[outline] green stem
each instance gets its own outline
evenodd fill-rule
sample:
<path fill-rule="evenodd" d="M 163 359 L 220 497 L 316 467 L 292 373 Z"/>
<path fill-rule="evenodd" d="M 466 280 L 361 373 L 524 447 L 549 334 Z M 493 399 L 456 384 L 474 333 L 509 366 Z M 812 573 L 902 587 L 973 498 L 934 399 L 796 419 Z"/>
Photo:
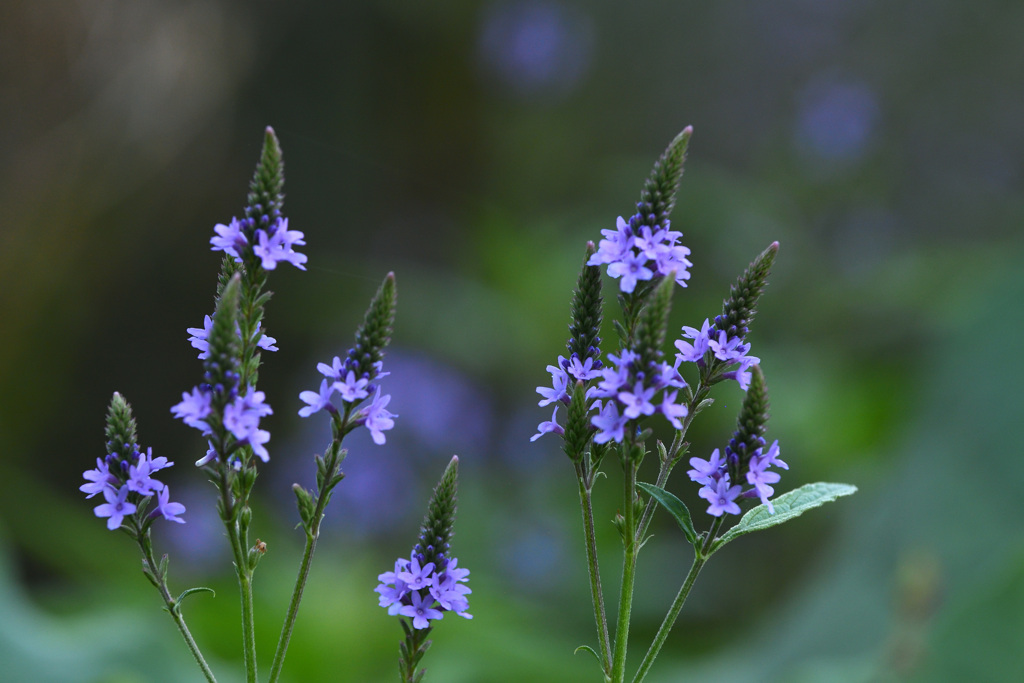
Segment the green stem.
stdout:
<path fill-rule="evenodd" d="M 591 586 L 596 628 L 598 635 L 602 664 L 606 677 L 610 672 L 612 663 L 610 650 L 608 625 L 598 562 L 592 500 L 592 483 L 586 475 L 581 462 L 577 462 L 576 467 L 579 485 L 579 490 L 584 526 L 588 567 Z"/>
<path fill-rule="evenodd" d="M 656 634 L 654 639 L 633 679 L 633 683 L 641 683 L 653 664 L 671 630 L 700 571 L 709 558 L 707 554 L 723 521 L 720 517 L 715 520 L 704 541 L 701 548 L 696 552 L 693 564 Z"/>
<path fill-rule="evenodd" d="M 240 528 L 239 515 L 234 512 L 235 503 L 230 494 L 230 486 L 226 464 L 221 464 L 219 487 L 221 491 L 225 525 L 232 551 L 239 585 L 242 611 L 243 655 L 247 683 L 257 683 L 257 668 L 254 626 L 254 615 L 251 580 L 252 574 L 248 566 L 247 554 L 244 547 L 244 531 Z"/>
<path fill-rule="evenodd" d="M 144 559 L 151 577 L 156 579 L 155 585 L 160 593 L 168 612 L 174 621 L 188 648 L 202 671 L 204 676 L 209 683 L 216 683 L 216 679 L 188 628 L 180 609 L 180 604 L 171 596 L 166 584 L 166 578 L 161 572 L 153 556 L 152 547 L 147 531 L 145 536 L 136 537 L 143 553 Z"/>
<path fill-rule="evenodd" d="M 623 524 L 624 558 L 617 624 L 616 628 L 611 680 L 615 683 L 623 683 L 625 675 L 625 666 L 635 575 L 637 544 L 635 540 L 636 524 L 634 501 L 636 494 L 636 476 L 637 466 L 629 458 L 630 448 L 624 445 L 627 455 L 624 471 L 624 505 Z"/>
<path fill-rule="evenodd" d="M 273 660 L 268 683 L 275 683 L 280 675 L 290 641 L 305 586 L 307 582 L 310 568 L 319 535 L 321 521 L 324 515 L 324 510 L 330 498 L 330 488 L 325 486 L 319 492 L 311 527 L 306 534 L 306 545 L 291 599 Z M 338 464 L 337 459 L 338 446 L 330 448 L 330 456 L 325 468 L 327 472 L 334 472 Z"/>

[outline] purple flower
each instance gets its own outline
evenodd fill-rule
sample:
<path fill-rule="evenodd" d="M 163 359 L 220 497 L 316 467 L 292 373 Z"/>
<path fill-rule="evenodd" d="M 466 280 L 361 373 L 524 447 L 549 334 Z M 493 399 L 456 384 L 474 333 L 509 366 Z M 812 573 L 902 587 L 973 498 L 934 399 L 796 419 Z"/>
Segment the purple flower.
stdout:
<path fill-rule="evenodd" d="M 545 368 L 551 373 L 553 388 L 541 387 L 537 387 L 536 390 L 543 398 L 537 405 L 543 407 L 548 405 L 556 401 L 561 401 L 567 399 L 568 377 L 567 373 L 561 368 L 560 365 L 549 365 Z M 560 361 L 565 359 L 560 356 Z"/>
<path fill-rule="evenodd" d="M 212 394 L 203 390 L 198 387 L 194 387 L 191 393 L 182 393 L 183 400 L 171 408 L 171 412 L 178 418 L 183 420 L 187 425 L 200 430 L 204 434 L 210 434 L 210 427 L 205 421 L 212 411 Z"/>
<path fill-rule="evenodd" d="M 399 614 L 413 618 L 413 627 L 417 629 L 424 629 L 428 627 L 430 619 L 439 620 L 443 618 L 442 612 L 432 607 L 434 600 L 433 595 L 426 599 L 417 591 L 413 591 L 409 593 L 411 600 L 411 605 L 405 605 L 399 610 Z"/>
<path fill-rule="evenodd" d="M 80 486 L 80 490 L 88 494 L 86 498 L 91 498 L 97 494 L 102 492 L 106 489 L 116 489 L 119 482 L 119 479 L 110 473 L 108 464 L 102 458 L 97 458 L 97 465 L 96 469 L 84 471 L 83 476 L 89 483 Z"/>
<path fill-rule="evenodd" d="M 270 406 L 265 403 L 265 394 L 250 386 L 244 396 L 239 395 L 224 408 L 223 423 L 225 428 L 232 433 L 240 444 L 249 444 L 256 455 L 266 463 L 269 459 L 269 455 L 263 445 L 269 441 L 270 437 L 269 432 L 259 429 L 259 422 L 260 418 L 273 412 Z"/>
<path fill-rule="evenodd" d="M 605 229 L 601 231 L 605 238 L 599 242 L 599 248 L 590 258 L 587 264 L 591 266 L 617 262 L 624 258 L 631 250 L 634 240 L 631 229 L 621 216 L 617 218 L 615 230 Z"/>
<path fill-rule="evenodd" d="M 642 415 L 652 415 L 655 411 L 655 407 L 650 400 L 656 392 L 655 388 L 645 388 L 642 381 L 638 380 L 633 388 L 633 391 L 623 391 L 619 393 L 617 398 L 625 406 L 624 415 L 630 419 L 635 419 Z"/>
<path fill-rule="evenodd" d="M 558 407 L 556 405 L 550 421 L 544 421 L 538 425 L 538 433 L 531 437 L 531 442 L 536 440 L 547 433 L 554 432 L 560 435 L 564 435 L 564 428 L 557 423 L 556 418 Z"/>
<path fill-rule="evenodd" d="M 319 392 L 309 391 L 302 391 L 298 397 L 308 405 L 298 411 L 299 416 L 304 417 L 308 417 L 317 412 L 326 408 L 330 413 L 335 414 L 338 412 L 330 401 L 330 397 L 334 390 L 334 385 L 328 384 L 328 380 L 322 379 Z"/>
<path fill-rule="evenodd" d="M 431 562 L 421 566 L 419 558 L 413 554 L 406 568 L 399 572 L 396 572 L 396 577 L 406 583 L 410 589 L 417 589 L 428 587 L 433 584 L 433 576 L 435 567 L 435 563 Z"/>
<path fill-rule="evenodd" d="M 706 319 L 701 330 L 685 326 L 682 328 L 684 337 L 692 340 L 692 343 L 681 340 L 677 340 L 674 344 L 679 351 L 676 358 L 684 362 L 697 362 L 702 360 L 709 347 L 710 335 L 710 321 Z"/>
<path fill-rule="evenodd" d="M 716 482 L 706 484 L 699 492 L 699 496 L 709 501 L 708 514 L 719 518 L 723 513 L 738 514 L 742 511 L 735 500 L 741 492 L 742 487 L 738 485 L 730 486 L 729 475 L 725 474 Z"/>
<path fill-rule="evenodd" d="M 209 346 L 208 339 L 213 327 L 212 317 L 209 315 L 204 316 L 204 328 L 187 328 L 187 332 L 191 335 L 189 339 L 192 347 L 200 351 L 198 359 L 207 359 L 209 356 Z"/>
<path fill-rule="evenodd" d="M 710 460 L 704 460 L 700 458 L 694 457 L 689 460 L 692 469 L 687 472 L 691 480 L 701 484 L 709 485 L 714 481 L 718 480 L 725 464 L 724 459 L 720 454 L 720 450 L 716 448 L 711 455 Z"/>
<path fill-rule="evenodd" d="M 252 248 L 256 256 L 260 258 L 262 267 L 266 270 L 274 270 L 278 262 L 287 261 L 299 269 L 306 270 L 304 264 L 309 258 L 305 255 L 294 251 L 294 246 L 305 245 L 303 232 L 288 230 L 288 218 L 283 218 L 278 221 L 271 235 L 263 229 L 256 230 L 257 244 Z"/>
<path fill-rule="evenodd" d="M 215 227 L 216 236 L 211 238 L 212 250 L 220 250 L 237 259 L 241 259 L 240 251 L 249 243 L 242 230 L 242 223 L 233 217 L 229 225 L 217 224 Z"/>
<path fill-rule="evenodd" d="M 615 278 L 621 277 L 620 286 L 621 291 L 627 293 L 633 292 L 639 280 L 650 280 L 654 275 L 653 271 L 646 267 L 647 259 L 642 256 L 638 256 L 629 252 L 620 260 L 609 264 L 607 270 L 609 276 Z"/>
<path fill-rule="evenodd" d="M 339 380 L 332 387 L 339 392 L 344 402 L 351 403 L 355 403 L 367 397 L 369 393 L 366 388 L 369 383 L 368 378 L 356 378 L 354 371 L 349 370 L 343 382 Z"/>
<path fill-rule="evenodd" d="M 750 344 L 744 344 L 742 339 L 738 337 L 728 337 L 725 331 L 720 331 L 717 339 L 709 339 L 708 345 L 716 357 L 723 361 L 730 362 L 739 362 L 750 348 Z"/>
<path fill-rule="evenodd" d="M 381 389 L 377 387 L 376 393 L 369 407 L 361 411 L 365 418 L 365 425 L 369 429 L 374 442 L 379 445 L 385 444 L 386 439 L 383 431 L 390 430 L 394 425 L 394 418 L 399 416 L 384 409 L 391 399 L 390 395 L 381 396 Z"/>
<path fill-rule="evenodd" d="M 576 379 L 584 382 L 601 375 L 599 368 L 595 367 L 595 359 L 589 356 L 582 364 L 577 354 L 573 354 L 566 369 L 567 373 Z"/>
<path fill-rule="evenodd" d="M 129 491 L 127 484 L 116 491 L 109 487 L 103 489 L 103 494 L 107 502 L 94 508 L 94 512 L 97 517 L 108 517 L 107 528 L 113 530 L 121 526 L 124 517 L 135 512 L 137 507 L 133 504 L 126 501 Z"/>
<path fill-rule="evenodd" d="M 324 363 L 318 363 L 317 367 L 318 371 L 328 379 L 336 381 L 340 381 L 344 368 L 344 364 L 338 356 L 334 356 L 332 365 L 328 365 Z"/>
<path fill-rule="evenodd" d="M 595 443 L 602 444 L 612 440 L 618 443 L 624 440 L 624 428 L 628 420 L 626 416 L 620 416 L 617 405 L 614 400 L 607 400 L 597 416 L 592 417 L 591 424 L 599 430 L 594 439 Z"/>
<path fill-rule="evenodd" d="M 129 466 L 129 476 L 126 484 L 129 490 L 144 496 L 150 496 L 154 493 L 159 491 L 165 487 L 163 483 L 158 480 L 151 478 L 149 475 L 161 468 L 154 469 L 149 455 L 145 454 L 139 457 L 138 463 Z"/>
<path fill-rule="evenodd" d="M 672 392 L 670 393 L 666 391 L 662 402 L 658 407 L 659 411 L 666 417 L 676 430 L 683 428 L 683 424 L 679 419 L 687 416 L 688 412 L 688 407 L 684 404 L 676 404 L 675 402 L 678 392 Z"/>
<path fill-rule="evenodd" d="M 186 507 L 179 503 L 169 501 L 169 487 L 165 486 L 158 492 L 156 509 L 150 514 L 154 517 L 158 515 L 162 516 L 168 521 L 179 523 L 184 523 L 184 520 L 177 517 L 186 511 Z"/>

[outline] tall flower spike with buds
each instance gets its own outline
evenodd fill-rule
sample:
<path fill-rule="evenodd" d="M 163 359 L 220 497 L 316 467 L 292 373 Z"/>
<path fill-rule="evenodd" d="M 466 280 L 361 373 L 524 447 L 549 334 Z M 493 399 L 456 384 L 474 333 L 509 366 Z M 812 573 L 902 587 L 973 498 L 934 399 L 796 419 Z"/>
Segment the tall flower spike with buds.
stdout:
<path fill-rule="evenodd" d="M 303 391 L 299 398 L 307 405 L 298 411 L 300 416 L 307 417 L 324 409 L 330 414 L 339 438 L 355 427 L 365 425 L 378 445 L 385 443 L 386 438 L 383 432 L 393 428 L 395 415 L 386 409 L 391 397 L 386 394 L 382 395 L 378 380 L 391 373 L 382 371 L 384 350 L 390 340 L 395 315 L 396 297 L 395 273 L 388 273 L 374 297 L 356 333 L 354 346 L 346 353 L 344 360 L 336 355 L 331 364 L 319 363 L 317 367 L 323 376 L 318 391 Z M 358 407 L 372 395 L 371 403 L 353 414 Z"/>
<path fill-rule="evenodd" d="M 608 264 L 607 275 L 618 279 L 621 292 L 625 294 L 642 294 L 649 282 L 655 278 L 674 274 L 675 282 L 685 287 L 690 276 L 688 268 L 692 265 L 688 259 L 691 250 L 677 242 L 683 233 L 671 230 L 669 216 L 674 206 L 692 127 L 686 127 L 671 143 L 656 163 L 642 191 L 636 213 L 627 221 L 620 216 L 617 220 L 615 229 L 601 230 L 606 239 L 601 240 L 598 251 L 587 261 L 589 265 Z"/>
<path fill-rule="evenodd" d="M 694 457 L 690 459 L 691 470 L 687 472 L 692 480 L 704 486 L 698 494 L 709 502 L 708 514 L 719 517 L 725 513 L 740 514 L 741 510 L 735 499 L 757 497 L 774 514 L 774 507 L 769 499 L 774 492 L 773 485 L 780 480 L 780 475 L 769 467 L 789 468 L 779 457 L 780 451 L 777 440 L 766 450 L 765 434 L 769 406 L 766 382 L 760 366 L 756 364 L 751 371 L 751 381 L 737 420 L 737 427 L 722 457 L 718 448 L 714 450 L 709 460 Z M 751 487 L 743 491 L 745 484 Z"/>
<path fill-rule="evenodd" d="M 109 407 L 106 428 L 106 458 L 97 458 L 97 467 L 84 473 L 87 483 L 79 488 L 90 498 L 101 493 L 106 502 L 94 507 L 96 517 L 107 518 L 107 528 L 113 530 L 123 527 L 141 537 L 156 518 L 161 517 L 169 521 L 184 523 L 179 515 L 186 511 L 184 505 L 169 500 L 169 487 L 151 475 L 174 464 L 163 457 L 153 457 L 151 448 L 142 453 L 137 441 L 136 425 L 130 406 L 122 396 L 115 392 Z M 146 514 L 151 501 L 156 503 L 154 509 Z"/>
<path fill-rule="evenodd" d="M 723 312 L 715 318 L 714 323 L 705 320 L 701 329 L 683 326 L 683 339 L 675 340 L 677 364 L 684 362 L 694 362 L 701 368 L 702 378 L 709 383 L 730 379 L 736 380 L 743 390 L 747 390 L 751 380 L 751 368 L 759 363 L 760 359 L 749 354 L 750 344 L 746 342 L 749 326 L 756 313 L 756 306 L 767 282 L 767 278 L 779 248 L 779 242 L 774 242 L 756 258 L 730 288 L 730 296 L 723 301 Z M 737 365 L 737 369 L 726 371 L 729 367 Z"/>
<path fill-rule="evenodd" d="M 458 457 L 454 455 L 434 490 L 420 532 L 419 539 L 408 559 L 398 557 L 393 570 L 381 574 L 378 578 L 381 583 L 376 588 L 380 606 L 388 608 L 389 614 L 403 616 L 402 624 L 406 637 L 401 646 L 400 669 L 403 681 L 419 681 L 424 670 L 416 671 L 416 667 L 431 644 L 426 638 L 432 628 L 431 621 L 439 620 L 449 611 L 466 618 L 473 618 L 468 612 L 469 604 L 465 596 L 472 592 L 465 584 L 468 580 L 469 570 L 458 567 L 458 560 L 450 552 L 457 498 Z"/>

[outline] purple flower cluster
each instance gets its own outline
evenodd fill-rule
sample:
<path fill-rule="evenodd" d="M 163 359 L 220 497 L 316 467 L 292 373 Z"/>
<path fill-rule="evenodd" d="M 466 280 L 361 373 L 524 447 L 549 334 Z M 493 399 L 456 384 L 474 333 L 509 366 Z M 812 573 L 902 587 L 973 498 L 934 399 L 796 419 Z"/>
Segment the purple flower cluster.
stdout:
<path fill-rule="evenodd" d="M 208 339 L 213 327 L 213 320 L 211 315 L 205 315 L 203 328 L 187 328 L 187 332 L 191 335 L 188 339 L 194 348 L 200 351 L 198 357 L 201 361 L 209 358 L 209 344 Z M 279 351 L 274 338 L 260 332 L 261 323 L 257 323 L 253 336 L 254 340 L 258 334 L 257 348 L 267 351 Z M 236 330 L 238 337 L 242 337 L 240 328 L 236 323 Z"/>
<path fill-rule="evenodd" d="M 375 591 L 380 594 L 379 605 L 388 608 L 389 615 L 400 615 L 412 618 L 415 630 L 428 628 L 430 620 L 441 620 L 444 612 L 450 611 L 469 620 L 473 616 L 467 612 L 469 605 L 465 596 L 473 591 L 463 584 L 468 581 L 469 569 L 457 568 L 458 558 L 447 560 L 440 554 L 438 563 L 445 566 L 436 567 L 434 562 L 422 564 L 422 558 L 414 551 L 409 559 L 401 558 L 396 560 L 394 570 L 378 575 L 380 583 Z"/>
<path fill-rule="evenodd" d="M 683 362 L 693 362 L 703 367 L 706 362 L 704 357 L 710 354 L 725 366 L 739 364 L 739 368 L 722 374 L 724 378 L 736 380 L 745 392 L 749 386 L 751 377 L 750 368 L 760 363 L 760 358 L 748 355 L 751 346 L 739 337 L 729 337 L 726 332 L 717 330 L 706 318 L 700 330 L 685 325 L 682 329 L 684 338 L 674 342 L 678 352 L 676 356 L 677 364 Z"/>
<path fill-rule="evenodd" d="M 152 448 L 143 453 L 134 446 L 130 446 L 131 452 L 125 457 L 117 453 L 111 453 L 104 458 L 97 458 L 97 468 L 85 471 L 83 475 L 87 482 L 79 489 L 87 494 L 86 499 L 102 493 L 106 502 L 94 507 L 96 517 L 107 517 L 107 529 L 114 530 L 121 526 L 124 518 L 146 507 L 153 496 L 156 495 L 156 508 L 149 514 L 150 519 L 160 516 L 170 521 L 184 523 L 178 516 L 185 512 L 185 507 L 179 503 L 169 501 L 169 487 L 151 475 L 174 464 L 163 457 L 152 458 Z"/>
<path fill-rule="evenodd" d="M 677 403 L 678 390 L 687 384 L 678 371 L 679 360 L 674 366 L 663 362 L 653 363 L 646 373 L 641 367 L 638 354 L 626 348 L 617 356 L 608 353 L 609 366 L 594 362 L 591 357 L 581 364 L 576 354 L 570 361 L 559 355 L 558 366 L 546 366 L 552 377 L 552 387 L 537 387 L 537 391 L 543 398 L 538 404 L 542 407 L 558 401 L 568 406 L 570 377 L 575 381 L 598 381 L 587 389 L 587 400 L 595 399 L 589 408 L 598 412 L 591 419 L 591 425 L 598 430 L 593 440 L 599 444 L 610 441 L 621 442 L 625 436 L 625 426 L 631 420 L 660 413 L 677 429 L 682 429 L 681 419 L 686 417 L 689 411 L 685 404 Z M 541 423 L 531 440 L 535 440 L 546 433 L 564 434 L 564 430 L 557 422 L 557 404 L 551 420 Z"/>
<path fill-rule="evenodd" d="M 382 361 L 374 364 L 372 373 L 357 374 L 358 364 L 347 356 L 344 362 L 337 355 L 330 366 L 320 362 L 317 367 L 324 377 L 318 391 L 305 391 L 300 393 L 300 399 L 307 404 L 298 414 L 302 417 L 307 417 L 324 409 L 332 415 L 339 415 L 339 410 L 331 400 L 336 396 L 345 407 L 350 409 L 357 406 L 374 393 L 369 405 L 363 408 L 355 415 L 354 424 L 367 426 L 376 445 L 383 445 L 386 440 L 384 432 L 394 427 L 394 419 L 399 415 L 389 412 L 386 408 L 391 399 L 390 395 L 381 395 L 380 386 L 375 383 L 377 379 L 387 376 L 390 372 L 382 372 Z"/>
<path fill-rule="evenodd" d="M 607 272 L 610 277 L 620 278 L 620 291 L 628 293 L 633 292 L 638 282 L 652 279 L 657 275 L 667 276 L 674 273 L 676 282 L 685 287 L 690 276 L 688 269 L 692 264 L 687 258 L 690 253 L 690 249 L 677 243 L 683 233 L 670 230 L 670 222 L 666 219 L 663 226 L 656 224 L 656 217 L 652 215 L 645 218 L 639 213 L 632 216 L 628 223 L 620 216 L 617 221 L 615 230 L 607 229 L 601 231 L 605 238 L 600 241 L 598 251 L 588 260 L 587 265 L 608 264 Z"/>
<path fill-rule="evenodd" d="M 236 446 L 249 445 L 257 456 L 264 462 L 269 461 L 269 455 L 264 445 L 270 440 L 270 433 L 259 428 L 260 418 L 273 413 L 271 407 L 265 403 L 265 393 L 250 387 L 244 395 L 240 394 L 235 387 L 228 389 L 228 399 L 224 406 L 220 421 L 226 431 L 234 437 Z M 215 388 L 206 383 L 193 388 L 192 393 L 182 393 L 183 400 L 171 408 L 171 412 L 190 426 L 199 430 L 207 437 L 215 434 L 209 422 L 214 413 L 214 402 Z M 210 451 L 195 464 L 202 467 L 216 457 L 218 453 L 211 443 Z"/>
<path fill-rule="evenodd" d="M 272 221 L 265 217 L 258 222 L 255 218 L 232 219 L 228 225 L 220 224 L 215 226 L 216 235 L 211 238 L 212 250 L 221 250 L 241 262 L 244 254 L 250 248 L 259 259 L 264 270 L 274 270 L 279 262 L 285 261 L 304 271 L 308 256 L 294 251 L 294 247 L 305 245 L 303 232 L 288 230 L 288 218 L 278 218 Z"/>
<path fill-rule="evenodd" d="M 718 517 L 726 513 L 737 515 L 742 511 L 736 501 L 738 497 L 758 497 L 767 507 L 770 513 L 774 514 L 774 508 L 769 498 L 774 492 L 773 485 L 781 479 L 777 472 L 767 469 L 774 466 L 788 470 L 788 465 L 779 458 L 780 450 L 776 440 L 766 452 L 761 448 L 756 449 L 746 465 L 744 475 L 747 483 L 752 487 L 744 491 L 742 485 L 733 483 L 730 474 L 730 463 L 735 471 L 738 464 L 726 448 L 726 457 L 721 456 L 719 449 L 714 450 L 709 460 L 694 457 L 689 460 L 692 469 L 687 472 L 691 480 L 704 485 L 698 495 L 709 502 L 708 514 Z"/>

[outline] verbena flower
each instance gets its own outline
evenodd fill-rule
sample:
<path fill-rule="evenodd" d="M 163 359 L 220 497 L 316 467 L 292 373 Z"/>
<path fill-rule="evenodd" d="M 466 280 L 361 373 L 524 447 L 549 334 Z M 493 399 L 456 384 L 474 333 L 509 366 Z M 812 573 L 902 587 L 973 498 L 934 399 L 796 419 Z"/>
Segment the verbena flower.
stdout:
<path fill-rule="evenodd" d="M 132 518 L 132 526 L 138 532 L 145 518 L 142 514 L 156 495 L 156 508 L 149 518 L 160 516 L 179 523 L 185 522 L 177 516 L 185 512 L 184 505 L 170 501 L 168 487 L 152 475 L 173 465 L 164 457 L 153 457 L 151 448 L 142 451 L 137 444 L 136 430 L 130 407 L 120 394 L 114 393 L 108 413 L 106 430 L 107 440 L 107 456 L 96 459 L 96 468 L 85 471 L 82 475 L 86 481 L 79 489 L 90 498 L 102 493 L 105 502 L 94 507 L 96 517 L 107 518 L 107 528 L 113 530 L 122 526 L 127 518 Z"/>
<path fill-rule="evenodd" d="M 473 616 L 468 613 L 469 603 L 465 596 L 472 592 L 467 585 L 469 570 L 458 567 L 458 560 L 449 553 L 456 506 L 457 472 L 458 457 L 453 457 L 433 493 L 420 532 L 419 540 L 408 559 L 398 557 L 392 570 L 378 575 L 379 585 L 374 589 L 379 595 L 379 606 L 388 608 L 389 615 L 399 615 L 411 618 L 413 628 L 419 630 L 430 628 L 430 622 L 442 619 L 445 612 L 452 612 L 469 620 Z"/>
<path fill-rule="evenodd" d="M 198 357 L 201 361 L 209 358 L 209 345 L 208 338 L 213 326 L 213 318 L 209 315 L 205 315 L 203 328 L 187 328 L 186 332 L 190 333 L 189 342 L 194 348 L 200 351 Z M 275 346 L 277 339 L 264 334 L 260 330 L 262 323 L 256 325 L 253 337 L 259 336 L 256 346 L 265 351 L 276 351 L 280 350 Z M 236 323 L 236 331 L 240 340 L 242 336 L 240 327 Z"/>
<path fill-rule="evenodd" d="M 243 262 L 249 250 L 259 259 L 261 267 L 265 270 L 275 270 L 279 262 L 287 262 L 302 270 L 306 269 L 304 265 L 308 259 L 306 255 L 295 251 L 294 247 L 305 245 L 303 232 L 288 229 L 288 217 L 277 217 L 274 221 L 257 220 L 251 217 L 241 219 L 233 218 L 228 225 L 218 224 L 214 227 L 216 235 L 210 240 L 212 250 L 220 250 L 235 258 L 236 262 Z"/>
<path fill-rule="evenodd" d="M 651 280 L 657 276 L 667 276 L 674 273 L 675 282 L 685 287 L 691 276 L 688 270 L 693 264 L 687 259 L 691 251 L 677 242 L 683 233 L 670 230 L 670 221 L 665 217 L 663 225 L 651 224 L 658 220 L 655 215 L 642 213 L 645 204 L 641 201 L 637 206 L 639 211 L 627 221 L 619 216 L 614 230 L 601 230 L 606 239 L 600 241 L 598 251 L 588 260 L 587 265 L 598 265 L 607 264 L 607 272 L 610 277 L 620 279 L 619 286 L 621 292 L 632 293 L 639 282 Z"/>
<path fill-rule="evenodd" d="M 751 345 L 738 336 L 730 336 L 724 331 L 718 329 L 706 318 L 700 330 L 686 326 L 682 327 L 683 338 L 675 341 L 677 365 L 684 362 L 690 362 L 704 368 L 713 362 L 717 370 L 723 378 L 736 380 L 744 391 L 748 389 L 750 378 L 750 368 L 760 362 L 759 358 L 748 355 Z M 736 370 L 724 371 L 735 364 L 739 366 Z"/>

